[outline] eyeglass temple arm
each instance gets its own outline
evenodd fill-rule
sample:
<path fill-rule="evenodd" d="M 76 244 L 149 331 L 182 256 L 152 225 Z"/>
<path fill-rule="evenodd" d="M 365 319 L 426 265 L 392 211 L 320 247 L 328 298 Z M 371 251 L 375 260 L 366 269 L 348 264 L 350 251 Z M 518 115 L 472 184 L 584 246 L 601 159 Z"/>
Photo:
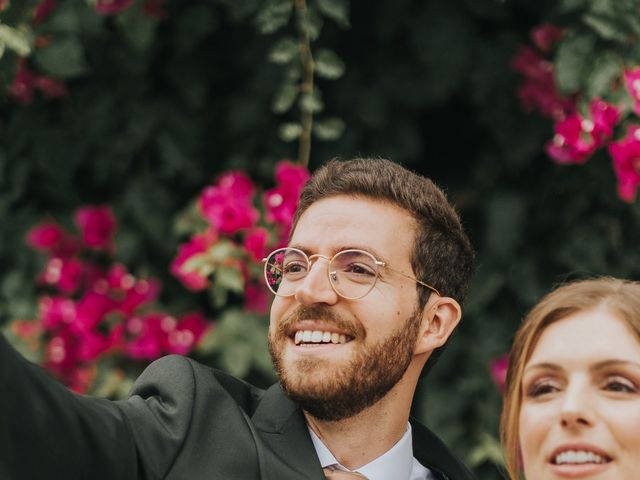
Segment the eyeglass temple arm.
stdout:
<path fill-rule="evenodd" d="M 381 261 L 377 261 L 376 263 L 381 266 L 385 267 L 406 278 L 410 279 L 423 286 L 429 289 L 435 293 L 439 296 L 442 296 L 438 290 L 430 285 L 426 283 L 421 281 L 414 277 L 406 274 L 398 270 L 392 268 L 386 265 L 386 263 Z"/>

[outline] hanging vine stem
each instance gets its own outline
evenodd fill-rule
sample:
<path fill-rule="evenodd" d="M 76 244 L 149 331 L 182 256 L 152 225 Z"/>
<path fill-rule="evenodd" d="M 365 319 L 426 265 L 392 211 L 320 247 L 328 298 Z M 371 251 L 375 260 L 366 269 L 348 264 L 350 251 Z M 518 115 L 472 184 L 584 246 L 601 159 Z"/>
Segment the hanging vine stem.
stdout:
<path fill-rule="evenodd" d="M 314 62 L 312 54 L 309 35 L 304 26 L 305 17 L 307 14 L 307 9 L 306 0 L 294 0 L 294 4 L 298 22 L 299 42 L 300 55 L 302 67 L 302 79 L 300 85 L 300 90 L 303 100 L 305 96 L 313 94 L 314 84 Z M 313 112 L 310 105 L 305 105 L 305 101 L 300 101 L 301 117 L 301 124 L 302 130 L 299 139 L 297 163 L 304 166 L 308 166 L 310 157 L 311 143 L 311 137 L 313 122 Z"/>

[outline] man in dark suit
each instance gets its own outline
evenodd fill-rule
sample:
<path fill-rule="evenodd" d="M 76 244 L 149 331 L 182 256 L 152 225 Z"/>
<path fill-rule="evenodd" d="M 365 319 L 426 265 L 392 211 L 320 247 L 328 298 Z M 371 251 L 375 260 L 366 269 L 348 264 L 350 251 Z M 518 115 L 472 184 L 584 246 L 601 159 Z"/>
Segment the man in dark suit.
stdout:
<path fill-rule="evenodd" d="M 138 379 L 128 401 L 115 402 L 74 395 L 48 377 L 41 369 L 23 360 L 0 338 L 0 408 L 6 417 L 0 423 L 0 478 L 9 480 L 64 479 L 156 479 L 179 480 L 230 479 L 310 479 L 339 478 L 468 480 L 473 476 L 428 429 L 408 417 L 418 378 L 430 368 L 461 318 L 461 303 L 473 270 L 473 253 L 456 213 L 442 192 L 430 181 L 386 160 L 361 159 L 344 162 L 332 161 L 316 172 L 302 193 L 288 247 L 274 251 L 265 260 L 265 281 L 273 294 L 268 343 L 280 382 L 265 391 L 183 357 L 169 356 L 154 362 Z"/>

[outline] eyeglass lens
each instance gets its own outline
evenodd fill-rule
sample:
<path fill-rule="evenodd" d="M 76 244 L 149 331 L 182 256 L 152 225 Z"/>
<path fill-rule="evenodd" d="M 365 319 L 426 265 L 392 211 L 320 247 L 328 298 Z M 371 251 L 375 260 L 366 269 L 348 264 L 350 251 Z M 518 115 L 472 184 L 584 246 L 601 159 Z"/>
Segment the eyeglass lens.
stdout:
<path fill-rule="evenodd" d="M 340 296 L 350 299 L 360 298 L 367 294 L 373 287 L 377 278 L 378 266 L 374 257 L 367 252 L 356 250 L 344 250 L 335 255 L 331 260 L 328 266 L 329 278 L 334 289 Z M 291 296 L 303 281 L 311 267 L 309 259 L 302 251 L 291 248 L 284 248 L 273 252 L 267 259 L 265 265 L 265 278 L 268 286 L 273 293 L 280 296 Z"/>

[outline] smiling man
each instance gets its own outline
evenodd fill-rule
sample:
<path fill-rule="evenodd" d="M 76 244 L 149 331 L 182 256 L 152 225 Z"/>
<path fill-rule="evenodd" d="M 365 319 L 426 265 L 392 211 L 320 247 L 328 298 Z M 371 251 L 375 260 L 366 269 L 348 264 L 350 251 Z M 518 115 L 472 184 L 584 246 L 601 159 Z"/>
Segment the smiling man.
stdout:
<path fill-rule="evenodd" d="M 473 252 L 456 213 L 442 192 L 430 181 L 384 159 L 359 159 L 345 162 L 331 161 L 314 174 L 302 193 L 288 247 L 273 251 L 265 260 L 265 282 L 273 294 L 268 343 L 280 383 L 264 391 L 180 356 L 165 357 L 151 365 L 139 378 L 128 400 L 116 403 L 72 395 L 0 341 L 0 390 L 0 409 L 9 413 L 0 425 L 0 477 L 9 479 L 70 478 L 119 479 L 323 479 L 356 478 L 404 480 L 468 480 L 473 476 L 428 429 L 408 417 L 418 380 L 433 364 L 460 319 L 462 301 L 473 270 Z"/>

